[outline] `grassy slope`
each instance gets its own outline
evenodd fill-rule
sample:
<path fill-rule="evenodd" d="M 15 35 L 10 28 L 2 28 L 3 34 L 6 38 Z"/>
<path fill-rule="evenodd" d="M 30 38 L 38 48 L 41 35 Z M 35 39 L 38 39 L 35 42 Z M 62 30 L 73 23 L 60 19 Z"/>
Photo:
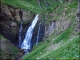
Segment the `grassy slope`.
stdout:
<path fill-rule="evenodd" d="M 53 20 L 53 19 L 58 21 L 60 18 L 61 17 L 63 17 L 63 14 L 62 14 L 65 10 L 64 11 L 65 7 L 69 7 L 68 8 L 66 11 L 66 15 L 64 19 L 61 20 L 65 20 L 63 21 L 68 20 L 69 20 L 73 22 L 72 26 L 69 28 L 68 28 L 63 32 L 59 35 L 55 35 L 53 34 L 42 42 L 41 42 L 37 45 L 36 45 L 31 53 L 21 59 L 25 60 L 28 59 L 28 60 L 31 59 L 55 59 L 60 58 L 58 59 L 65 58 L 72 58 L 77 59 L 79 56 L 79 45 L 78 47 L 79 43 L 79 37 L 77 36 L 74 37 L 72 34 L 74 31 L 74 27 L 75 29 L 74 25 L 76 16 L 75 14 L 77 9 L 77 0 L 76 1 L 71 3 L 72 4 L 66 4 L 66 5 L 63 3 L 53 2 L 49 1 L 49 4 L 50 2 L 51 6 L 47 7 L 42 3 L 44 2 L 40 3 L 45 7 L 43 9 L 45 10 L 40 9 L 39 4 L 38 6 L 37 0 L 34 1 L 32 0 L 32 2 L 31 2 L 27 0 L 2 0 L 2 2 L 16 7 L 21 8 L 19 9 L 29 10 L 35 13 L 47 12 L 46 11 L 48 10 L 49 12 L 48 16 L 47 14 L 46 14 L 48 17 L 48 21 L 45 22 L 48 23 L 51 21 L 49 20 Z M 56 43 L 57 45 L 59 41 L 60 43 L 60 44 L 58 48 L 56 50 L 56 47 L 50 50 L 48 48 L 51 46 L 55 47 L 54 46 Z M 54 13 L 55 15 L 54 17 L 50 17 L 49 13 L 50 15 L 50 13 Z M 58 3 L 59 5 L 56 10 L 52 10 L 57 6 Z M 75 35 L 77 35 L 76 33 Z M 52 9 L 49 9 L 50 8 Z"/>
<path fill-rule="evenodd" d="M 63 32 L 62 34 L 58 35 L 57 38 L 52 38 L 53 35 L 46 39 L 47 40 L 38 44 L 37 46 L 34 47 L 34 50 L 30 54 L 21 59 L 24 60 L 24 59 L 61 59 L 61 58 L 65 58 L 65 59 L 78 59 L 79 58 L 79 43 L 80 41 L 79 41 L 79 36 L 74 36 L 72 38 L 68 38 L 68 39 L 63 39 L 62 35 L 63 33 L 67 35 L 66 33 Z M 53 45 L 53 47 L 56 47 L 54 45 L 58 43 L 54 43 L 54 41 L 56 41 L 59 38 L 59 39 L 62 38 L 63 40 L 62 39 L 60 44 L 59 47 L 57 49 L 54 48 L 54 49 L 52 49 L 50 50 L 50 49 L 48 49 L 48 47 Z M 71 32 L 69 36 L 71 35 Z M 68 36 L 66 36 L 67 38 Z M 50 40 L 48 41 L 48 40 Z M 65 40 L 67 40 L 65 41 Z M 51 41 L 49 42 L 49 41 Z M 66 31 L 67 32 L 67 31 Z M 52 47 L 51 48 L 52 48 Z"/>
<path fill-rule="evenodd" d="M 38 1 L 39 0 L 30 0 L 32 1 L 28 0 L 2 0 L 2 2 L 7 4 L 18 8 L 21 9 L 25 10 L 25 11 L 29 10 L 33 12 L 33 13 L 37 13 L 46 12 L 49 8 L 51 10 L 55 8 L 55 7 L 57 7 L 52 5 L 55 4 L 55 2 L 49 0 L 47 1 L 49 4 L 49 6 L 47 7 L 45 6 L 43 1 L 41 1 L 42 10 L 39 6 Z M 56 2 L 56 6 L 58 3 L 59 2 Z"/>
<path fill-rule="evenodd" d="M 52 11 L 57 14 L 56 15 L 54 18 L 55 19 L 57 20 L 61 18 L 60 17 L 63 17 L 63 13 L 62 15 L 61 13 L 66 10 L 64 10 L 65 8 L 63 7 L 67 7 L 69 8 L 65 11 L 67 12 L 65 16 L 64 17 L 63 21 L 67 20 L 72 21 L 72 25 L 68 28 L 64 30 L 61 34 L 57 35 L 53 34 L 46 39 L 42 42 L 41 42 L 37 45 L 34 47 L 32 53 L 31 51 L 29 55 L 28 53 L 28 55 L 23 57 L 22 60 L 27 59 L 29 60 L 34 59 L 34 60 L 37 59 L 41 59 L 39 60 L 46 59 L 53 59 L 51 60 L 56 59 L 79 59 L 79 51 L 80 53 L 79 48 L 79 44 L 80 40 L 79 42 L 79 37 L 77 33 L 74 32 L 76 21 L 75 22 L 76 18 L 77 5 L 77 1 L 72 2 L 71 4 L 67 4 L 61 3 L 57 9 L 57 10 Z M 52 17 L 48 22 L 52 19 L 53 19 Z M 52 47 L 51 48 L 51 49 L 48 48 Z M 56 17 L 57 15 L 58 17 Z M 56 46 L 58 47 L 55 47 Z"/>

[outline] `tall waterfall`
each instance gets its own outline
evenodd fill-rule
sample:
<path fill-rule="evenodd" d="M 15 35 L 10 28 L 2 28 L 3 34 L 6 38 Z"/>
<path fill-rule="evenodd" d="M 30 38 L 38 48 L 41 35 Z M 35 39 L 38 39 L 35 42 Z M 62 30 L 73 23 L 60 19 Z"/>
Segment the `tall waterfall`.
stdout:
<path fill-rule="evenodd" d="M 38 14 L 37 14 L 31 24 L 26 33 L 25 37 L 21 46 L 22 47 L 20 48 L 25 50 L 25 53 L 28 53 L 28 49 L 32 48 L 31 47 L 31 40 L 34 28 L 38 20 Z"/>
<path fill-rule="evenodd" d="M 22 29 L 22 25 L 23 21 L 22 20 L 20 24 L 19 35 L 19 45 L 17 46 L 21 47 L 21 43 L 22 37 L 21 39 Z"/>

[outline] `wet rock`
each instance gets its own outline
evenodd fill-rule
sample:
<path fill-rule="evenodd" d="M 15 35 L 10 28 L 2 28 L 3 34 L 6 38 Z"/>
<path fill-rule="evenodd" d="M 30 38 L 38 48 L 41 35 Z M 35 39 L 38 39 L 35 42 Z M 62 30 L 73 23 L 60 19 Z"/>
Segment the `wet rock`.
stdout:
<path fill-rule="evenodd" d="M 45 25 L 45 38 L 46 38 L 50 35 L 51 35 L 54 30 L 56 26 L 56 21 L 50 21 L 50 23 Z"/>
<path fill-rule="evenodd" d="M 22 57 L 23 55 L 23 53 L 21 51 L 19 54 L 19 57 Z"/>
<path fill-rule="evenodd" d="M 4 5 L 3 3 L 1 6 L 1 14 L 6 17 L 10 18 L 11 20 L 20 21 L 21 21 L 19 13 L 20 9 L 17 8 L 6 4 Z M 30 11 L 26 11 L 22 10 L 23 14 L 22 19 L 23 21 L 27 21 L 32 20 L 32 19 L 34 16 L 34 14 Z"/>
<path fill-rule="evenodd" d="M 17 57 L 13 58 L 13 60 L 19 60 L 19 56 L 15 56 Z"/>
<path fill-rule="evenodd" d="M 26 54 L 25 53 L 24 49 L 20 49 L 20 51 L 22 54 Z"/>
<path fill-rule="evenodd" d="M 80 17 L 80 13 L 77 13 L 77 17 Z"/>

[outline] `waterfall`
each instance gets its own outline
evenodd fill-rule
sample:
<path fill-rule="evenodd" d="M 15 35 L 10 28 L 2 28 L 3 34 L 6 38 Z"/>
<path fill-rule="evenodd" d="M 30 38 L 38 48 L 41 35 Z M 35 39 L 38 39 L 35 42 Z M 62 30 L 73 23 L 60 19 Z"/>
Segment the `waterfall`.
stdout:
<path fill-rule="evenodd" d="M 40 27 L 41 23 L 39 25 L 37 37 L 36 44 L 38 44 L 39 36 L 40 31 Z"/>
<path fill-rule="evenodd" d="M 21 42 L 22 38 L 21 37 L 22 29 L 22 25 L 23 21 L 22 20 L 20 24 L 19 35 L 19 47 L 21 47 Z"/>
<path fill-rule="evenodd" d="M 30 50 L 31 44 L 31 40 L 34 28 L 38 20 L 38 14 L 37 14 L 31 24 L 26 33 L 25 37 L 21 46 L 21 49 L 24 49 L 25 53 L 29 53 L 28 50 L 29 48 Z"/>

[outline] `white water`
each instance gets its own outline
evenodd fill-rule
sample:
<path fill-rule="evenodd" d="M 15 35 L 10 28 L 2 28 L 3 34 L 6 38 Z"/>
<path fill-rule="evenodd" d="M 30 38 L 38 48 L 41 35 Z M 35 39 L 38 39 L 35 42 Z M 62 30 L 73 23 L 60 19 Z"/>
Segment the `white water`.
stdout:
<path fill-rule="evenodd" d="M 38 20 L 38 14 L 37 14 L 32 22 L 30 27 L 28 29 L 26 33 L 25 38 L 23 41 L 22 46 L 21 44 L 21 49 L 24 49 L 27 53 L 28 51 L 27 50 L 31 48 L 31 40 L 34 28 Z"/>

